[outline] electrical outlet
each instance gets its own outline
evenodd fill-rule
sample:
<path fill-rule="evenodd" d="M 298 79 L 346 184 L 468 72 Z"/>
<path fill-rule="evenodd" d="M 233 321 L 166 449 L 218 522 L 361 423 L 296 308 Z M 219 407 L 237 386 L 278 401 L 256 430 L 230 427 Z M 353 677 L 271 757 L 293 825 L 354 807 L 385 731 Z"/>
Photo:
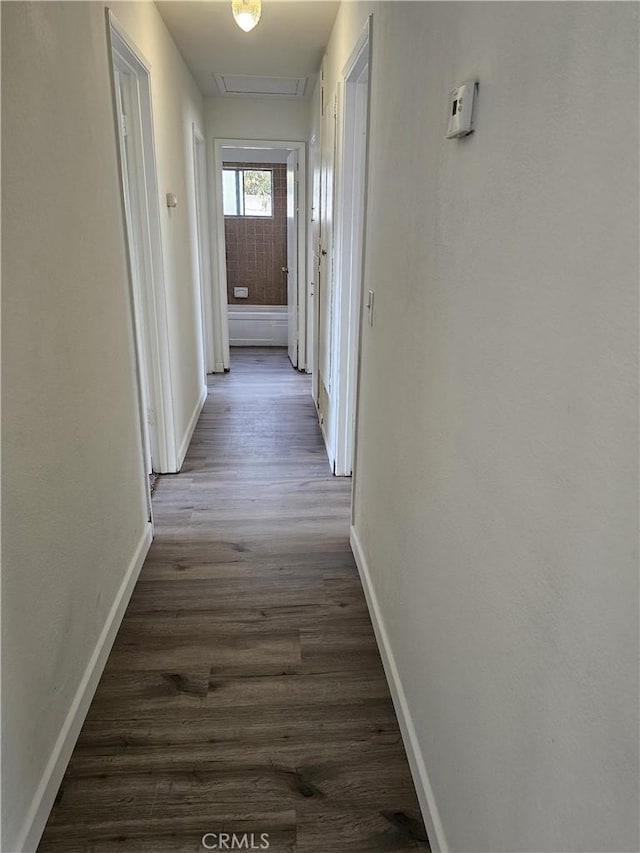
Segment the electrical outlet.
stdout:
<path fill-rule="evenodd" d="M 248 292 L 248 287 L 234 287 L 234 298 L 248 298 L 249 293 Z"/>

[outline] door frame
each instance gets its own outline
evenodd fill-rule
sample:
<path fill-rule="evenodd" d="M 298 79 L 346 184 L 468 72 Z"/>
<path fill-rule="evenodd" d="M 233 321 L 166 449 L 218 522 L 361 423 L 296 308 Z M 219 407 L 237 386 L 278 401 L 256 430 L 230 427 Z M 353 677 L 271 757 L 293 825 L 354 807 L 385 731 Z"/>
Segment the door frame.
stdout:
<path fill-rule="evenodd" d="M 205 137 L 193 122 L 192 130 L 194 178 L 197 248 L 197 257 L 198 261 L 202 325 L 202 342 L 205 383 L 207 374 L 214 372 L 214 331 L 211 278 L 209 236 L 207 224 L 209 220 L 208 211 L 208 197 Z"/>
<path fill-rule="evenodd" d="M 343 70 L 344 91 L 342 109 L 342 132 L 340 181 L 336 255 L 338 268 L 336 278 L 338 283 L 335 314 L 337 362 L 336 371 L 335 440 L 335 474 L 339 476 L 351 476 L 354 467 L 356 406 L 364 266 L 369 127 L 371 18 L 369 18 Z"/>
<path fill-rule="evenodd" d="M 123 217 L 132 317 L 136 348 L 135 382 L 137 386 L 140 405 L 141 428 L 144 436 L 147 422 L 154 470 L 160 473 L 175 473 L 178 469 L 178 464 L 174 415 L 168 316 L 162 249 L 160 206 L 155 151 L 151 86 L 151 66 L 131 40 L 123 27 L 110 9 L 106 9 L 108 48 L 118 166 Z M 124 172 L 120 147 L 120 118 L 116 93 L 115 65 L 123 65 L 135 82 L 134 114 L 130 130 L 135 140 L 138 164 L 137 170 L 139 214 L 142 220 L 142 246 L 135 247 L 144 261 L 140 278 L 133 274 L 133 264 L 125 202 Z M 141 343 L 138 333 L 138 324 L 144 329 L 147 357 L 147 390 L 149 411 L 144 413 L 142 404 Z"/>
<path fill-rule="evenodd" d="M 340 234 L 337 229 L 340 156 L 340 124 L 341 82 L 336 82 L 333 89 L 326 89 L 324 81 L 324 70 L 322 70 L 319 175 L 318 246 L 318 267 L 315 275 L 314 360 L 314 401 L 331 469 L 335 474 L 335 372 L 337 363 L 336 342 L 336 316 L 339 267 L 336 250 Z"/>
<path fill-rule="evenodd" d="M 289 358 L 293 366 L 299 369 L 300 362 L 305 360 L 300 352 L 299 335 L 300 316 L 298 310 L 298 294 L 300 277 L 298 267 L 299 254 L 298 247 L 298 241 L 300 214 L 300 181 L 298 155 L 297 150 L 293 149 L 287 152 L 286 163 L 286 264 L 287 288 L 287 346 Z M 294 342 L 295 363 L 292 357 L 291 346 L 292 331 L 290 327 L 292 315 L 295 319 Z M 294 285 L 291 289 L 294 299 L 289 299 L 291 269 L 292 265 L 295 279 Z M 290 192 L 293 200 L 293 215 L 290 219 Z M 290 187 L 290 176 L 293 172 L 293 183 Z M 292 232 L 290 235 L 290 220 L 292 224 Z"/>
<path fill-rule="evenodd" d="M 319 225 L 320 203 L 320 168 L 321 164 L 319 135 L 314 132 L 309 143 L 309 210 L 307 261 L 308 288 L 307 305 L 307 349 L 306 372 L 312 374 L 312 397 L 317 407 L 318 391 L 317 346 L 317 327 L 318 287 L 320 248 Z M 313 97 L 317 105 L 318 113 L 320 113 L 320 102 L 315 93 Z M 318 81 L 318 87 L 322 86 L 322 81 Z"/>
<path fill-rule="evenodd" d="M 215 203 L 215 227 L 213 231 L 212 249 L 213 289 L 215 297 L 214 335 L 221 343 L 223 369 L 228 370 L 230 366 L 227 288 L 226 249 L 222 192 L 223 148 L 240 148 L 296 150 L 298 154 L 299 188 L 297 219 L 298 247 L 298 271 L 297 292 L 298 298 L 297 317 L 298 349 L 298 370 L 304 370 L 306 365 L 306 179 L 306 142 L 297 140 L 237 139 L 213 138 L 214 171 L 212 176 L 213 196 Z"/>

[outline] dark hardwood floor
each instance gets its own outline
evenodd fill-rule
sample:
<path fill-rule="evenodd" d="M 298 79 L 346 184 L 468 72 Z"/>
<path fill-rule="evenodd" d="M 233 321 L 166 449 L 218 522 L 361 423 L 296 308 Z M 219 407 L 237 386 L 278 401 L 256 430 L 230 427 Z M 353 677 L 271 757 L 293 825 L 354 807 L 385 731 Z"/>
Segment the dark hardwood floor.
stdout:
<path fill-rule="evenodd" d="M 180 476 L 161 476 L 153 497 L 156 535 L 76 747 L 38 853 L 197 853 L 205 833 L 229 833 L 205 839 L 211 849 L 241 849 L 266 843 L 274 853 L 370 853 L 428 849 L 415 793 L 348 537 L 350 481 L 331 476 L 310 393 L 310 378 L 292 370 L 284 350 L 233 350 L 231 373 L 210 378 L 210 393 Z"/>

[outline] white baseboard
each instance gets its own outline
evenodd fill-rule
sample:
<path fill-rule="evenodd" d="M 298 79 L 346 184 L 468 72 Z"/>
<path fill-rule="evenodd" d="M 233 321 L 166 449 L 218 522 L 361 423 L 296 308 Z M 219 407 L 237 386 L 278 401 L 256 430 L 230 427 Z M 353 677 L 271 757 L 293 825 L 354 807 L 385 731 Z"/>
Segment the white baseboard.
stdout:
<path fill-rule="evenodd" d="M 152 526 L 148 523 L 115 598 L 95 647 L 87 665 L 28 812 L 13 853 L 34 853 L 39 843 L 60 785 L 119 628 L 152 540 Z"/>
<path fill-rule="evenodd" d="M 363 587 L 378 646 L 392 697 L 420 806 L 429 838 L 431 849 L 434 853 L 445 853 L 448 849 L 446 838 L 423 757 L 419 745 L 417 735 L 386 630 L 368 566 L 355 527 L 350 527 L 350 541 Z"/>
<path fill-rule="evenodd" d="M 327 431 L 325 425 L 326 421 L 319 411 L 318 409 L 318 420 L 328 461 L 333 473 L 335 470 L 335 461 L 333 458 L 329 444 Z"/>
<path fill-rule="evenodd" d="M 182 468 L 198 419 L 208 395 L 208 388 L 204 385 L 191 417 L 178 451 L 178 472 Z"/>

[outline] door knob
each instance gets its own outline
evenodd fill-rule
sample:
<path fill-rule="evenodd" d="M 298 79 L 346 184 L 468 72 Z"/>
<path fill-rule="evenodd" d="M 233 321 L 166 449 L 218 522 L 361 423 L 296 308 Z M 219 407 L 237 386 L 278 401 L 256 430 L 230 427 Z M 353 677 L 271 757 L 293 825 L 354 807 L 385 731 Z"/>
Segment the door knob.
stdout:
<path fill-rule="evenodd" d="M 327 251 L 323 249 L 322 251 L 321 249 L 321 252 L 322 256 L 326 256 L 327 255 Z"/>

